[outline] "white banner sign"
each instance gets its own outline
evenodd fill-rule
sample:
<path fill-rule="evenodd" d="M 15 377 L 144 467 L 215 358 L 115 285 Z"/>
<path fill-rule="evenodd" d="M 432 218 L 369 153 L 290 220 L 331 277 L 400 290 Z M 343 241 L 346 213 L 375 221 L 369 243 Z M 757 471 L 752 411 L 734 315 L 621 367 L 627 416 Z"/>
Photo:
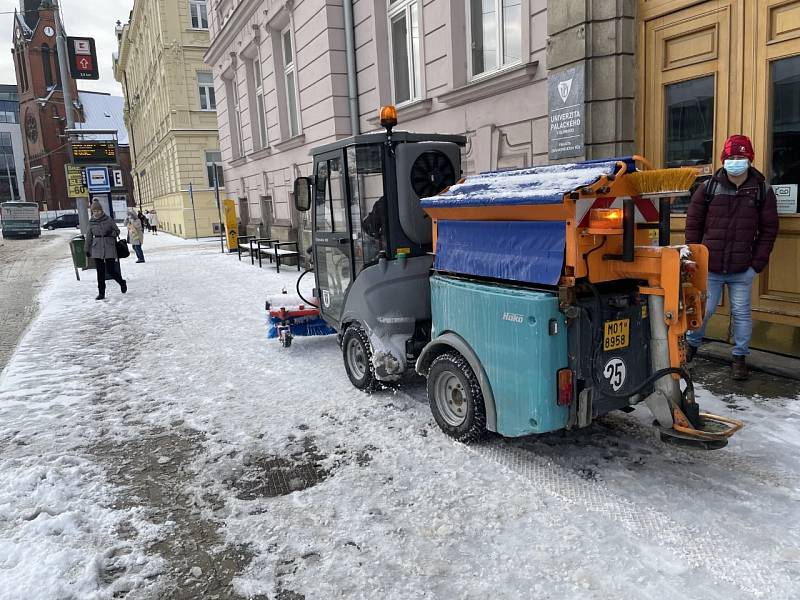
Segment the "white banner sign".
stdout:
<path fill-rule="evenodd" d="M 780 214 L 792 214 L 797 213 L 798 187 L 798 184 L 780 184 L 772 186 L 777 202 L 777 212 Z"/>

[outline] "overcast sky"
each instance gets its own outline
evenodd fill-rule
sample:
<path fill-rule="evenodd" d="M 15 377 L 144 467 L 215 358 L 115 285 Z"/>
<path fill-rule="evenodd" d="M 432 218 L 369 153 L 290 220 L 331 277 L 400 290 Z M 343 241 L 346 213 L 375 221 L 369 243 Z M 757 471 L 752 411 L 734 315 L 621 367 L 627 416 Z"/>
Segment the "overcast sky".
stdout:
<path fill-rule="evenodd" d="M 85 90 L 107 92 L 121 97 L 122 93 L 120 84 L 114 80 L 112 68 L 112 54 L 117 48 L 117 42 L 114 30 L 117 19 L 126 24 L 134 0 L 60 0 L 63 11 L 66 35 L 91 37 L 95 39 L 98 58 L 100 79 L 96 81 L 78 81 L 78 89 Z M 13 22 L 13 10 L 19 8 L 19 0 L 0 0 L 0 83 L 16 84 L 14 67 L 10 52 L 12 46 Z"/>

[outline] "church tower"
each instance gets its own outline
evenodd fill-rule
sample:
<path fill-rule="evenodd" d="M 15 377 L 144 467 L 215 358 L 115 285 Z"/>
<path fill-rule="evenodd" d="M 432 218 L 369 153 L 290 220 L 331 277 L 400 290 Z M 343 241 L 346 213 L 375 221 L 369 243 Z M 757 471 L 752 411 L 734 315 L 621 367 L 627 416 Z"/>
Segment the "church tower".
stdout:
<path fill-rule="evenodd" d="M 12 55 L 15 66 L 20 105 L 20 121 L 23 133 L 26 162 L 24 183 L 27 198 L 38 203 L 40 210 L 64 210 L 74 208 L 74 202 L 67 199 L 64 165 L 68 160 L 68 154 L 65 144 L 64 132 L 66 124 L 56 41 L 56 9 L 52 0 L 21 0 L 19 13 L 14 18 Z M 65 83 L 71 87 L 73 98 L 78 98 L 76 82 L 71 78 Z M 79 119 L 78 110 L 74 109 L 73 117 Z"/>

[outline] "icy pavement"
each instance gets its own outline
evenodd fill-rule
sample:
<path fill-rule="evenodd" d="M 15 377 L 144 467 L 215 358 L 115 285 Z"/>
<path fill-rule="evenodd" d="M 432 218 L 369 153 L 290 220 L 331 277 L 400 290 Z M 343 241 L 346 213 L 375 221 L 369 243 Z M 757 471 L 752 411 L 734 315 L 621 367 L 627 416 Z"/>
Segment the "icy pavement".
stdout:
<path fill-rule="evenodd" d="M 606 417 L 584 431 L 468 446 L 453 443 L 435 428 L 419 379 L 367 397 L 349 386 L 334 337 L 296 339 L 290 350 L 267 338 L 263 299 L 295 284 L 297 272 L 256 268 L 220 253 L 217 244 L 146 236 L 146 264 L 123 263 L 130 290 L 124 297 L 111 281 L 106 302 L 96 302 L 93 277 L 76 282 L 68 261 L 58 266 L 41 298 L 41 311 L 0 377 L 0 599 L 109 598 L 253 598 L 286 600 L 343 598 L 456 599 L 794 599 L 800 597 L 800 411 L 795 384 L 735 388 L 703 371 L 698 397 L 704 408 L 745 419 L 747 425 L 723 451 L 697 452 L 668 446 L 656 439 L 646 410 Z"/>

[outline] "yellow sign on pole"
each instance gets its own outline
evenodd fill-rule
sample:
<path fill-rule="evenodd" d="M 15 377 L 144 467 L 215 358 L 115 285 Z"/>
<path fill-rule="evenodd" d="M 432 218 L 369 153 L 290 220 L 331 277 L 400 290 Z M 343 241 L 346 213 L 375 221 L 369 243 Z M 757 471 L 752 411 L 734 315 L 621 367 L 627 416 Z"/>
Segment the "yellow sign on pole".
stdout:
<path fill-rule="evenodd" d="M 81 167 L 67 164 L 65 166 L 67 185 L 67 196 L 71 198 L 88 198 L 88 191 L 83 180 L 83 171 Z"/>
<path fill-rule="evenodd" d="M 235 204 L 233 200 L 227 199 L 223 201 L 224 218 L 226 238 L 229 251 L 237 250 L 238 246 L 238 223 L 236 213 Z"/>

